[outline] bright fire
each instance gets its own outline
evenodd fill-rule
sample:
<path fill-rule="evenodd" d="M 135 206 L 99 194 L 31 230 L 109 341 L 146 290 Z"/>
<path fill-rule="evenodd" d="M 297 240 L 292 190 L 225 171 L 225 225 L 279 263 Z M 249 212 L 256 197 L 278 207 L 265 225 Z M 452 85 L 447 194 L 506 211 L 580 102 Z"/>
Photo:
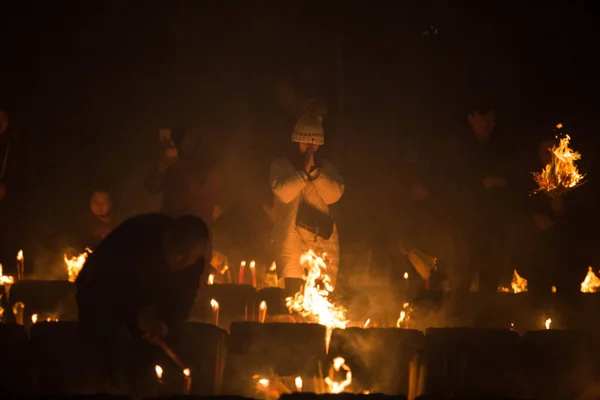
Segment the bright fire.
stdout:
<path fill-rule="evenodd" d="M 299 376 L 295 378 L 295 383 L 296 391 L 301 392 L 303 387 L 303 381 L 301 377 Z"/>
<path fill-rule="evenodd" d="M 600 279 L 596 276 L 591 267 L 589 267 L 588 272 L 584 280 L 581 284 L 581 293 L 597 293 L 600 288 Z"/>
<path fill-rule="evenodd" d="M 513 275 L 511 283 L 512 292 L 514 293 L 518 293 L 527 292 L 527 280 L 521 277 L 515 269 L 513 273 Z M 510 289 L 506 287 L 499 287 L 498 290 L 500 292 L 511 292 L 511 289 Z"/>
<path fill-rule="evenodd" d="M 533 173 L 534 179 L 538 185 L 537 192 L 543 191 L 549 194 L 561 195 L 567 191 L 580 185 L 585 175 L 579 172 L 575 162 L 581 158 L 580 153 L 574 151 L 568 147 L 570 139 L 570 135 L 566 135 L 563 139 L 562 137 L 558 146 L 553 146 L 550 150 L 552 154 L 552 159 L 540 173 Z"/>
<path fill-rule="evenodd" d="M 311 316 L 315 318 L 319 324 L 323 325 L 327 328 L 326 341 L 326 349 L 328 349 L 330 337 L 334 328 L 345 329 L 347 321 L 346 318 L 346 309 L 340 306 L 333 305 L 328 298 L 333 290 L 330 277 L 326 272 L 327 266 L 323 258 L 318 256 L 311 250 L 301 256 L 300 262 L 307 270 L 305 277 L 305 283 L 303 289 L 294 296 L 286 298 L 286 306 L 290 312 L 296 312 L 305 317 Z"/>
<path fill-rule="evenodd" d="M 397 329 L 398 328 L 407 328 L 407 324 L 410 318 L 410 313 L 412 310 L 409 303 L 404 303 L 403 308 L 400 312 L 400 314 L 396 324 Z"/>
<path fill-rule="evenodd" d="M 549 318 L 545 320 L 545 324 L 544 324 L 546 329 L 549 330 L 551 326 L 552 320 L 553 319 Z"/>
<path fill-rule="evenodd" d="M 157 378 L 157 379 L 161 380 L 163 375 L 163 368 L 159 365 L 155 365 L 155 371 Z"/>
<path fill-rule="evenodd" d="M 329 389 L 329 393 L 334 394 L 338 394 L 343 392 L 352 382 L 352 372 L 349 366 L 346 365 L 344 358 L 340 357 L 334 358 L 332 367 L 329 376 L 325 377 L 325 382 Z M 333 378 L 334 371 L 338 372 L 342 370 L 346 372 L 344 381 L 334 381 Z"/>
<path fill-rule="evenodd" d="M 0 285 L 10 284 L 8 285 L 14 284 L 14 277 L 5 275 L 3 275 L 3 268 L 1 263 L 0 266 Z"/>
<path fill-rule="evenodd" d="M 67 267 L 68 277 L 69 282 L 75 282 L 76 279 L 87 259 L 88 255 L 92 253 L 92 252 L 89 248 L 85 248 L 87 249 L 77 257 L 73 257 L 69 259 L 65 253 L 64 256 L 64 261 Z"/>

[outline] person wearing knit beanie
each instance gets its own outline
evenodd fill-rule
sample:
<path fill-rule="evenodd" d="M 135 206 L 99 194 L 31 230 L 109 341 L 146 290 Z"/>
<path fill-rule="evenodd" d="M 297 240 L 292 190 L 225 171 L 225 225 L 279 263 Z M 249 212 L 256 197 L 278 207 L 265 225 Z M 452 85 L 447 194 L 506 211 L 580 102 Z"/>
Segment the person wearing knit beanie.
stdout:
<path fill-rule="evenodd" d="M 336 225 L 331 216 L 329 207 L 340 199 L 344 192 L 344 181 L 332 163 L 326 160 L 322 162 L 315 161 L 315 154 L 324 143 L 323 114 L 320 110 L 309 110 L 297 121 L 292 132 L 291 139 L 295 146 L 291 154 L 287 157 L 279 158 L 273 161 L 270 171 L 270 181 L 274 199 L 274 226 L 273 239 L 277 256 L 278 269 L 284 279 L 287 296 L 292 296 L 299 292 L 304 282 L 304 266 L 300 261 L 302 255 L 312 249 L 317 255 L 326 254 L 325 262 L 327 263 L 326 273 L 330 277 L 332 286 L 335 287 L 339 258 L 339 245 Z"/>

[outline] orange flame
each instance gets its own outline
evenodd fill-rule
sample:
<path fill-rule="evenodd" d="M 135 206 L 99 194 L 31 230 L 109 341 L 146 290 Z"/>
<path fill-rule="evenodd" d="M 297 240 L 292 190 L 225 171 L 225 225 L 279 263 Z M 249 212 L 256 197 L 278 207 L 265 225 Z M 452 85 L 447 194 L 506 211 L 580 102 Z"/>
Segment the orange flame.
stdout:
<path fill-rule="evenodd" d="M 79 273 L 81 270 L 87 259 L 88 255 L 93 252 L 88 248 L 86 248 L 85 251 L 78 256 L 70 258 L 64 253 L 64 261 L 67 268 L 69 282 L 75 282 Z"/>
<path fill-rule="evenodd" d="M 3 268 L 1 263 L 0 266 L 0 285 L 4 285 L 6 284 L 10 285 L 14 284 L 14 277 L 10 276 L 3 275 Z"/>
<path fill-rule="evenodd" d="M 600 288 L 600 279 L 596 276 L 591 267 L 589 267 L 588 272 L 584 280 L 581 284 L 581 293 L 597 293 Z"/>
<path fill-rule="evenodd" d="M 19 250 L 18 255 L 17 253 L 16 259 L 19 261 L 23 261 L 24 259 L 23 250 L 21 250 L 23 249 Z"/>
<path fill-rule="evenodd" d="M 340 306 L 334 305 L 328 298 L 331 293 L 334 290 L 331 284 L 331 278 L 326 274 L 327 266 L 323 258 L 318 256 L 311 250 L 301 256 L 300 262 L 306 269 L 305 281 L 304 288 L 293 297 L 286 298 L 286 305 L 290 312 L 296 312 L 305 317 L 312 316 L 316 318 L 319 324 L 323 325 L 327 328 L 326 339 L 326 349 L 328 349 L 331 334 L 334 328 L 345 329 L 347 323 L 346 314 L 346 309 Z"/>
<path fill-rule="evenodd" d="M 544 168 L 541 172 L 532 174 L 538 186 L 537 192 L 543 191 L 551 195 L 560 195 L 571 189 L 575 188 L 581 184 L 585 174 L 581 174 L 575 164 L 577 160 L 581 159 L 581 154 L 569 148 L 570 135 L 566 135 L 563 139 L 562 137 L 558 146 L 553 146 L 550 150 L 552 154 L 552 159 Z"/>
<path fill-rule="evenodd" d="M 352 372 L 349 366 L 346 365 L 344 358 L 340 357 L 336 357 L 333 361 L 331 372 L 338 372 L 342 370 L 346 371 L 346 375 L 344 380 L 340 382 L 335 381 L 329 376 L 325 377 L 325 382 L 329 389 L 329 393 L 334 394 L 338 394 L 343 392 L 352 382 Z"/>

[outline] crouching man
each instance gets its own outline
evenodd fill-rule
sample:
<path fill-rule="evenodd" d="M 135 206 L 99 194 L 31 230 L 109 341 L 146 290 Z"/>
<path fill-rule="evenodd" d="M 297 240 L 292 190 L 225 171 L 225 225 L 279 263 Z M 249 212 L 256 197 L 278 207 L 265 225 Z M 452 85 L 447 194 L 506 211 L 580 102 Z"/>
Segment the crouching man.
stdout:
<path fill-rule="evenodd" d="M 95 369 L 89 372 L 94 381 L 90 385 L 103 391 L 115 389 L 133 395 L 142 395 L 137 388 L 143 388 L 147 369 L 151 367 L 157 347 L 153 343 L 170 339 L 179 331 L 191 311 L 204 269 L 209 240 L 208 228 L 202 220 L 193 216 L 183 216 L 175 218 L 159 214 L 146 214 L 126 220 L 105 238 L 87 260 L 76 282 L 80 325 L 87 352 L 86 363 Z M 129 340 L 128 346 L 133 362 L 130 373 L 116 374 L 118 364 L 123 365 L 122 353 L 118 355 L 117 345 L 125 335 Z M 122 379 L 129 387 L 119 384 Z"/>

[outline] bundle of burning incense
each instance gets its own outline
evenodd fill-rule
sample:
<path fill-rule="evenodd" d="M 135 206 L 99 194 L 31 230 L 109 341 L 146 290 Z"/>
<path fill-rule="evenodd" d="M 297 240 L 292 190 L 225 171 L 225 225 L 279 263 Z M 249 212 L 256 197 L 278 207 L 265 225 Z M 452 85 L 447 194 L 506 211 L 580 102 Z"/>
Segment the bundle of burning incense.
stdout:
<path fill-rule="evenodd" d="M 554 146 L 550 149 L 551 155 L 551 160 L 544 168 L 541 172 L 532 174 L 539 188 L 533 193 L 543 192 L 552 197 L 558 197 L 579 186 L 584 183 L 583 180 L 586 175 L 579 172 L 575 162 L 581 158 L 581 154 L 569 148 L 570 135 L 567 135 L 560 139 L 559 144 Z M 563 126 L 559 125 L 557 128 Z"/>

